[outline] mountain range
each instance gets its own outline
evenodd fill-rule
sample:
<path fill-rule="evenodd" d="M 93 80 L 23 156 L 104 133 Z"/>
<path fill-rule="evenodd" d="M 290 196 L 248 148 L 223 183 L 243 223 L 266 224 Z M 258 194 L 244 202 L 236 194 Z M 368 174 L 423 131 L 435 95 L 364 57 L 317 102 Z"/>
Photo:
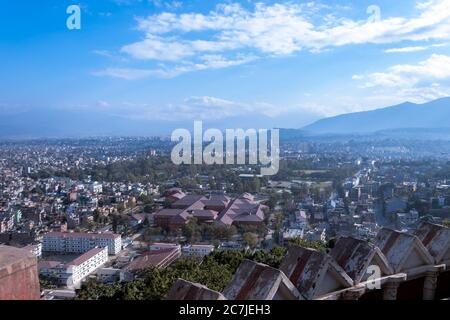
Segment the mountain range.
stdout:
<path fill-rule="evenodd" d="M 140 136 L 161 135 L 168 136 L 175 128 L 183 128 L 192 129 L 193 121 L 161 121 L 149 119 L 143 120 L 110 114 L 96 110 L 84 110 L 41 108 L 30 108 L 30 109 L 7 111 L 0 109 L 0 138 L 36 138 L 47 137 L 51 138 L 70 137 L 105 136 Z M 283 130 L 281 134 L 293 138 L 310 137 L 359 136 L 409 138 L 421 135 L 428 138 L 443 139 L 450 139 L 450 97 L 436 100 L 422 104 L 416 104 L 408 102 L 395 106 L 369 111 L 346 114 L 319 120 L 302 128 Z M 271 120 L 262 116 L 255 115 L 251 117 L 242 117 L 230 118 L 224 123 L 206 122 L 204 127 L 223 128 L 265 128 Z M 290 115 L 284 118 L 272 119 L 272 122 L 284 124 L 280 128 L 300 128 L 295 125 L 296 116 Z"/>
<path fill-rule="evenodd" d="M 373 133 L 381 131 L 394 131 L 405 130 L 418 132 L 420 130 L 450 129 L 450 98 L 443 98 L 422 104 L 416 104 L 408 102 L 398 105 L 370 111 L 351 113 L 323 119 L 319 120 L 312 124 L 302 128 L 306 132 L 310 134 L 364 134 Z"/>

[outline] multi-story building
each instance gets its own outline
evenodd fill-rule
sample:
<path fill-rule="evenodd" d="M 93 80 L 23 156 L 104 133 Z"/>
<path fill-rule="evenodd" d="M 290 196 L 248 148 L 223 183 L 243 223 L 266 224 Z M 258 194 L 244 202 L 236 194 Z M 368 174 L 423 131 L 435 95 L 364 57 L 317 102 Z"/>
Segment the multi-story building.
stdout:
<path fill-rule="evenodd" d="M 43 252 L 56 252 L 79 253 L 83 253 L 97 247 L 103 248 L 107 246 L 109 255 L 117 255 L 122 249 L 122 240 L 120 234 L 106 233 L 82 233 L 50 232 L 43 236 Z"/>
<path fill-rule="evenodd" d="M 182 251 L 183 255 L 188 256 L 194 256 L 203 257 L 210 254 L 215 249 L 214 245 L 187 245 L 182 248 Z"/>
<path fill-rule="evenodd" d="M 257 203 L 252 195 L 246 193 L 234 199 L 221 195 L 212 195 L 209 197 L 198 195 L 188 195 L 180 194 L 180 199 L 171 204 L 170 208 L 163 209 L 154 214 L 154 219 L 155 223 L 158 227 L 175 230 L 180 228 L 188 223 L 189 219 L 194 218 L 201 223 L 212 223 L 217 220 L 222 224 L 227 226 L 236 225 L 251 225 L 256 226 L 264 224 L 266 206 Z"/>
<path fill-rule="evenodd" d="M 66 264 L 50 261 L 39 263 L 39 273 L 43 276 L 57 280 L 61 284 L 65 285 L 68 287 L 78 287 L 81 282 L 88 276 L 102 266 L 108 261 L 108 249 L 105 247 L 101 248 L 95 248 L 90 250 L 74 260 Z"/>
<path fill-rule="evenodd" d="M 102 193 L 103 189 L 103 186 L 100 184 L 96 182 L 92 183 L 89 187 L 89 190 L 93 193 L 95 194 Z"/>

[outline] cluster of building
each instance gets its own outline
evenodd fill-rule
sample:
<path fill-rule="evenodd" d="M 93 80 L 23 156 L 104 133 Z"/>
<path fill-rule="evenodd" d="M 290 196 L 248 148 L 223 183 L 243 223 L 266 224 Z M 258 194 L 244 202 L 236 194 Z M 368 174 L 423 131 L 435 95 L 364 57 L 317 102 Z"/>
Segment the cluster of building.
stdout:
<path fill-rule="evenodd" d="M 281 268 L 277 269 L 247 261 L 241 266 L 229 287 L 220 293 L 180 280 L 168 297 L 181 298 L 185 288 L 193 298 L 210 297 L 237 299 L 269 298 L 274 299 L 364 299 L 375 298 L 404 297 L 410 291 L 429 298 L 433 288 L 435 297 L 442 295 L 442 285 L 448 277 L 448 229 L 438 226 L 450 217 L 450 180 L 434 175 L 433 165 L 419 161 L 406 164 L 379 150 L 368 158 L 355 160 L 353 154 L 335 152 L 333 145 L 301 145 L 301 151 L 291 152 L 284 146 L 283 159 L 306 161 L 312 170 L 297 170 L 279 180 L 267 181 L 245 166 L 224 168 L 220 181 L 211 175 L 196 173 L 188 177 L 172 177 L 151 183 L 96 181 L 90 177 L 79 178 L 77 172 L 135 159 L 137 155 L 155 157 L 171 145 L 162 143 L 163 149 L 147 149 L 150 142 L 123 138 L 116 140 L 39 142 L 27 144 L 0 144 L 4 159 L 0 159 L 0 244 L 17 247 L 30 254 L 37 259 L 37 275 L 55 280 L 61 287 L 76 288 L 87 278 L 94 277 L 106 283 L 133 280 L 148 268 L 165 268 L 184 256 L 201 258 L 216 250 L 242 250 L 248 247 L 244 240 L 244 233 L 252 233 L 257 239 L 254 249 L 269 249 L 276 245 L 287 246 L 293 237 L 321 243 L 339 239 L 328 254 L 303 248 L 291 248 Z M 222 230 L 206 227 L 218 225 L 234 232 L 217 239 L 202 235 L 202 241 L 186 244 L 182 230 L 191 220 L 203 225 L 202 232 Z M 341 167 L 356 168 L 341 184 L 334 183 L 326 172 Z M 376 265 L 380 270 L 381 289 L 366 290 L 372 279 L 367 271 Z M 268 208 L 273 191 L 279 195 L 278 200 Z M 58 290 L 61 295 L 71 294 Z M 26 255 L 30 264 L 33 259 Z"/>
<path fill-rule="evenodd" d="M 310 193 L 296 202 L 297 209 L 285 222 L 281 235 L 281 244 L 293 237 L 301 237 L 310 241 L 323 241 L 339 236 L 351 236 L 361 239 L 373 239 L 383 226 L 411 232 L 415 230 L 423 218 L 431 222 L 441 224 L 450 217 L 450 187 L 447 179 L 431 178 L 431 167 L 424 164 L 406 166 L 399 162 L 367 160 L 358 162 L 359 171 L 343 183 L 339 190 L 332 190 L 331 196 L 325 196 L 313 197 Z M 304 188 L 309 188 L 315 182 L 295 181 L 274 182 L 268 186 L 281 193 L 286 192 L 291 193 L 302 184 Z M 426 182 L 419 182 L 418 176 L 426 176 Z"/>
<path fill-rule="evenodd" d="M 120 235 L 111 233 L 92 233 L 70 232 L 50 232 L 43 235 L 42 250 L 48 254 L 66 255 L 75 254 L 78 256 L 69 262 L 63 262 L 60 260 L 43 260 L 38 263 L 39 274 L 43 277 L 57 283 L 62 286 L 70 288 L 79 288 L 83 280 L 85 279 L 107 263 L 109 254 L 113 256 L 119 254 L 122 249 L 122 240 Z"/>
<path fill-rule="evenodd" d="M 208 197 L 200 195 L 187 195 L 179 189 L 175 188 L 168 191 L 166 197 L 169 201 L 173 201 L 169 208 L 165 208 L 154 214 L 154 223 L 158 226 L 167 229 L 176 230 L 188 223 L 191 218 L 195 218 L 199 223 L 212 223 L 216 221 L 225 226 L 238 225 L 259 225 L 264 224 L 266 206 L 256 202 L 253 196 L 247 193 L 237 198 L 232 198 L 225 195 L 211 195 Z"/>

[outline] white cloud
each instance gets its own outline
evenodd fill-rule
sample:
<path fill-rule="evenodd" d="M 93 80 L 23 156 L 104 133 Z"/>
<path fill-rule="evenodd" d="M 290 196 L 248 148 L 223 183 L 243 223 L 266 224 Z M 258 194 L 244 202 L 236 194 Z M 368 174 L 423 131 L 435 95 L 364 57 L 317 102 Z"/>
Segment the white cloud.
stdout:
<path fill-rule="evenodd" d="M 396 65 L 389 67 L 387 71 L 383 72 L 378 72 L 363 76 L 364 75 L 357 75 L 353 76 L 353 80 L 364 80 L 364 84 L 363 86 L 367 88 L 380 86 L 385 87 L 412 87 L 421 82 L 441 80 L 450 78 L 450 56 L 434 54 L 429 57 L 429 58 L 414 65 L 407 64 L 403 65 Z"/>
<path fill-rule="evenodd" d="M 248 9 L 237 3 L 220 4 L 213 10 L 207 13 L 172 13 L 169 8 L 180 7 L 176 2 L 163 2 L 174 4 L 169 6 L 164 6 L 162 1 L 153 1 L 155 5 L 170 10 L 158 14 L 137 18 L 138 30 L 143 33 L 143 39 L 123 46 L 121 51 L 135 59 L 165 62 L 169 64 L 157 70 L 147 70 L 142 74 L 169 77 L 188 72 L 214 68 L 223 68 L 252 61 L 257 58 L 290 55 L 306 50 L 317 53 L 335 47 L 356 44 L 392 44 L 404 41 L 417 42 L 427 41 L 427 46 L 420 45 L 403 48 L 393 48 L 385 51 L 389 53 L 417 51 L 442 44 L 432 42 L 450 40 L 450 0 L 433 0 L 416 4 L 416 15 L 412 17 L 390 17 L 373 21 L 369 16 L 359 20 L 348 19 L 342 14 L 348 11 L 348 7 L 326 5 L 313 2 L 299 4 L 294 2 L 278 3 L 269 5 L 258 2 Z M 204 60 L 208 56 L 222 57 L 213 62 Z M 250 59 L 236 58 L 238 54 L 254 58 Z M 122 76 L 123 79 L 144 77 L 142 76 Z M 117 77 L 117 72 L 104 72 L 112 75 Z M 132 0 L 116 0 L 122 2 Z"/>
<path fill-rule="evenodd" d="M 353 44 L 376 43 L 394 43 L 405 40 L 415 41 L 448 39 L 450 32 L 450 2 L 445 0 L 436 0 L 416 5 L 420 13 L 416 18 L 390 18 L 374 22 L 367 20 L 355 21 L 337 16 L 336 12 L 322 14 L 322 10 L 331 10 L 336 8 L 311 2 L 300 4 L 289 3 L 268 5 L 256 3 L 253 10 L 248 10 L 236 3 L 218 5 L 216 9 L 207 14 L 193 13 L 178 14 L 167 12 L 138 19 L 138 29 L 146 35 L 143 40 L 123 46 L 121 51 L 136 59 L 143 60 L 165 61 L 172 64 L 155 70 L 112 68 L 95 73 L 130 80 L 144 78 L 149 76 L 172 77 L 183 73 L 200 70 L 224 68 L 250 62 L 260 57 L 269 56 L 290 55 L 305 49 L 314 52 L 319 52 L 331 47 Z M 387 49 L 386 53 L 426 50 L 426 46 L 410 46 L 412 47 Z M 323 19 L 322 24 L 314 23 L 310 17 L 320 14 Z M 208 31 L 201 36 L 195 33 L 193 37 L 185 38 L 186 34 L 198 31 Z M 162 2 L 156 1 L 157 6 L 162 7 Z M 106 54 L 99 50 L 97 54 Z M 389 82 L 396 79 L 384 79 Z M 128 0 L 117 0 L 122 3 Z M 240 57 L 235 53 L 240 51 Z M 174 2 L 175 7 L 180 6 Z M 430 44 L 436 46 L 443 44 Z M 242 52 L 246 52 L 244 58 Z"/>
<path fill-rule="evenodd" d="M 118 78 L 126 80 L 135 80 L 145 78 L 155 74 L 155 71 L 142 69 L 124 68 L 108 68 L 106 69 L 94 72 L 93 71 L 93 75 L 98 76 L 107 76 L 115 78 Z"/>
<path fill-rule="evenodd" d="M 102 100 L 98 100 L 100 101 L 97 101 L 96 105 L 99 107 L 104 108 L 108 107 L 111 105 L 106 101 Z"/>
<path fill-rule="evenodd" d="M 219 42 L 212 42 L 222 47 L 241 48 L 252 48 L 263 53 L 286 54 L 297 52 L 303 48 L 314 49 L 352 44 L 373 43 L 393 43 L 405 40 L 413 41 L 439 39 L 449 39 L 450 21 L 450 2 L 446 0 L 435 0 L 424 6 L 419 6 L 420 13 L 417 17 L 408 19 L 401 17 L 396 17 L 372 22 L 368 19 L 356 21 L 333 15 L 324 15 L 329 23 L 324 25 L 314 23 L 305 12 L 304 6 L 294 3 L 266 5 L 260 3 L 256 4 L 253 11 L 246 10 L 238 4 L 219 5 L 216 10 L 206 14 L 193 13 L 187 14 L 177 14 L 165 12 L 160 14 L 138 19 L 138 27 L 150 38 L 159 35 L 178 33 L 183 34 L 195 31 L 210 31 L 217 32 L 212 36 Z M 309 3 L 310 8 L 318 5 Z"/>
<path fill-rule="evenodd" d="M 355 75 L 352 79 L 363 82 L 361 88 L 375 90 L 374 92 L 380 91 L 379 95 L 375 94 L 378 98 L 382 95 L 396 101 L 402 101 L 423 102 L 443 97 L 450 96 L 450 60 L 450 56 L 444 55 L 432 54 L 429 58 L 416 64 L 401 64 L 392 66 L 383 72 L 377 72 L 365 75 Z"/>
<path fill-rule="evenodd" d="M 177 61 L 187 57 L 192 56 L 195 52 L 194 47 L 178 42 L 169 40 L 154 36 L 148 36 L 145 40 L 125 46 L 122 49 L 123 52 L 127 53 L 133 57 L 138 59 L 142 59 L 166 61 Z"/>
<path fill-rule="evenodd" d="M 172 78 L 190 72 L 211 69 L 217 69 L 241 65 L 257 59 L 255 56 L 238 56 L 231 59 L 228 59 L 220 55 L 201 55 L 198 62 L 188 62 L 168 68 L 161 65 L 159 69 L 143 69 L 121 68 L 109 68 L 94 72 L 93 75 L 98 76 L 106 76 L 128 80 L 137 80 L 147 78 L 152 76 L 162 78 Z"/>
<path fill-rule="evenodd" d="M 405 53 L 421 51 L 427 50 L 430 47 L 422 46 L 412 46 L 412 47 L 394 48 L 389 49 L 385 50 L 385 53 Z"/>
<path fill-rule="evenodd" d="M 202 96 L 200 97 L 191 97 L 184 100 L 183 104 L 179 105 L 178 108 L 182 111 L 186 111 L 184 116 L 189 116 L 193 119 L 209 120 L 213 119 L 214 120 L 232 117 L 236 117 L 244 115 L 261 114 L 269 117 L 273 117 L 281 113 L 281 109 L 271 104 L 258 102 L 252 103 L 232 101 L 208 96 Z"/>

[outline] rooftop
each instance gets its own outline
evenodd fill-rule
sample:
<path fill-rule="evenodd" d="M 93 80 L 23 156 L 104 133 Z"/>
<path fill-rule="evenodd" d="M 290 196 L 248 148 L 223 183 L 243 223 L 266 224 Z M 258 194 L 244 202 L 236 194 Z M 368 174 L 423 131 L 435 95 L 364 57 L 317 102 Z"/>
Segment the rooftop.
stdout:
<path fill-rule="evenodd" d="M 68 265 L 71 265 L 78 266 L 82 264 L 90 259 L 96 255 L 100 253 L 106 249 L 107 248 L 95 248 L 88 251 L 72 261 L 73 262 L 68 263 Z"/>
<path fill-rule="evenodd" d="M 435 259 L 437 264 L 443 260 L 450 250 L 450 229 L 443 226 L 425 222 L 420 225 L 414 234 L 420 239 L 429 252 Z"/>
<path fill-rule="evenodd" d="M 225 289 L 223 293 L 225 297 L 231 300 L 275 300 L 273 299 L 296 300 L 301 299 L 301 295 L 295 287 L 282 271 L 263 264 L 248 260 L 245 260 L 239 267 L 234 276 L 230 284 Z"/>
<path fill-rule="evenodd" d="M 108 233 L 92 233 L 70 232 L 52 232 L 54 231 L 47 233 L 43 236 L 46 237 L 52 237 L 71 238 L 75 238 L 96 239 L 114 239 L 119 238 L 122 236 L 118 234 Z"/>
<path fill-rule="evenodd" d="M 210 289 L 200 284 L 190 282 L 182 279 L 178 279 L 171 289 L 166 298 L 168 300 L 227 300 L 221 293 Z"/>

